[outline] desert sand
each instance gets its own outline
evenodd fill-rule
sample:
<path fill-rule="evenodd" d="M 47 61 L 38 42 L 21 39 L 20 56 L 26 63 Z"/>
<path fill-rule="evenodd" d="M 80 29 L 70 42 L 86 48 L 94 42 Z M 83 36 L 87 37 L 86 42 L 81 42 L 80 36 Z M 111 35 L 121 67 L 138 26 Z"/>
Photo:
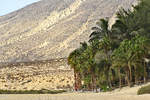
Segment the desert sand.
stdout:
<path fill-rule="evenodd" d="M 52 95 L 54 94 L 46 94 L 42 95 L 44 94 L 38 95 L 0 95 L 0 100 L 150 100 L 150 94 L 142 95 L 137 95 L 137 90 L 142 86 L 136 86 L 132 88 L 130 88 L 126 87 L 121 89 L 122 90 L 118 89 L 116 90 L 111 92 L 101 93 L 89 93 L 91 92 L 81 93 L 78 92 L 74 93 L 70 93 L 56 94 Z"/>

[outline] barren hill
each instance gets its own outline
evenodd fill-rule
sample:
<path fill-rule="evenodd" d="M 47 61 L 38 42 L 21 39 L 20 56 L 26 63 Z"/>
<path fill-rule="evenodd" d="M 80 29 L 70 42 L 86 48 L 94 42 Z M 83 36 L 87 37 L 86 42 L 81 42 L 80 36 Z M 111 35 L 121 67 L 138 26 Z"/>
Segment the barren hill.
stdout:
<path fill-rule="evenodd" d="M 112 17 L 119 8 L 122 7 L 126 9 L 131 8 L 131 5 L 136 3 L 136 0 L 42 0 L 40 1 L 29 5 L 24 8 L 4 16 L 0 16 L 0 62 L 20 62 L 24 61 L 45 60 L 67 57 L 69 53 L 73 50 L 78 47 L 80 42 L 87 41 L 91 28 L 95 23 L 98 19 L 106 17 Z"/>

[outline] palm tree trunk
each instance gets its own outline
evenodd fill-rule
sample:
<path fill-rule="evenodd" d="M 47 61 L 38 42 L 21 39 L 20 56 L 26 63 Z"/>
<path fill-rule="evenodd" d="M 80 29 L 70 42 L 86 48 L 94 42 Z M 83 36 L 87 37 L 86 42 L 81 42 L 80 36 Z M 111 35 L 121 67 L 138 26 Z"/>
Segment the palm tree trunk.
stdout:
<path fill-rule="evenodd" d="M 118 68 L 119 78 L 119 88 L 121 88 L 122 81 L 121 78 L 120 67 Z"/>
<path fill-rule="evenodd" d="M 81 82 L 81 75 L 79 71 L 78 74 L 78 90 L 80 90 L 82 85 Z"/>
<path fill-rule="evenodd" d="M 75 91 L 77 91 L 77 74 L 75 70 L 74 71 L 74 82 L 75 80 L 74 87 Z"/>
<path fill-rule="evenodd" d="M 97 87 L 96 80 L 96 76 L 95 73 L 93 78 L 94 78 L 93 82 L 94 80 L 94 91 L 95 89 L 97 93 Z"/>
<path fill-rule="evenodd" d="M 130 69 L 126 68 L 126 80 L 128 84 L 129 87 L 131 87 L 131 85 L 129 77 L 129 70 Z"/>
<path fill-rule="evenodd" d="M 79 90 L 81 90 L 82 86 L 81 77 L 81 73 L 79 73 Z"/>
<path fill-rule="evenodd" d="M 132 69 L 130 63 L 128 63 L 129 70 L 130 82 L 130 88 L 132 84 Z"/>
<path fill-rule="evenodd" d="M 92 91 L 96 90 L 95 89 L 95 76 L 93 72 L 92 73 L 91 79 L 92 83 Z"/>
<path fill-rule="evenodd" d="M 136 66 L 134 66 L 135 72 L 134 71 L 135 80 L 135 84 L 138 84 L 138 79 L 137 74 L 137 70 Z"/>
<path fill-rule="evenodd" d="M 108 79 L 110 88 L 112 88 L 112 85 L 110 76 L 108 74 Z"/>
<path fill-rule="evenodd" d="M 144 82 L 145 84 L 147 80 L 146 77 L 147 77 L 146 66 L 145 61 L 144 63 Z"/>

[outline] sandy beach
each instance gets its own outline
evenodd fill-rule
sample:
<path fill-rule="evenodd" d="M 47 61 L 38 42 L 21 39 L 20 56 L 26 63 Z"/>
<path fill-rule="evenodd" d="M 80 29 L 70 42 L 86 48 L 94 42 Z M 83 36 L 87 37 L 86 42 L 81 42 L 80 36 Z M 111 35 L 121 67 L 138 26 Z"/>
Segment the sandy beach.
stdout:
<path fill-rule="evenodd" d="M 31 94 L 27 95 L 0 95 L 0 100 L 150 100 L 150 94 L 142 95 L 137 95 L 137 90 L 142 86 L 136 86 L 132 88 L 130 88 L 126 87 L 121 89 L 122 90 L 118 89 L 116 90 L 111 92 L 101 93 L 76 93 L 78 92 L 74 93 L 70 93 L 56 94 L 52 95 L 54 94 L 46 94 L 42 95 L 44 94 L 34 95 Z"/>
<path fill-rule="evenodd" d="M 80 94 L 76 93 L 78 94 L 74 93 L 68 93 L 70 94 L 66 94 L 52 95 L 2 95 L 0 96 L 0 100 L 148 100 L 150 99 L 150 95 L 143 95 L 139 96 L 135 95 L 125 95 L 127 94 L 122 95 L 106 94 L 101 94 L 97 93 L 99 94 L 93 93 L 82 93 Z"/>

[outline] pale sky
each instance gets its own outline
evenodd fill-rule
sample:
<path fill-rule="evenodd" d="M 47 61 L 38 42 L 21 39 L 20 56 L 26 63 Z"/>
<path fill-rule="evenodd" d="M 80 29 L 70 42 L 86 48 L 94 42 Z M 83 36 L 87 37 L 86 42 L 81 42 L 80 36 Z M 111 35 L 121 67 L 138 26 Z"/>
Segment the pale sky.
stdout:
<path fill-rule="evenodd" d="M 37 1 L 41 1 L 39 0 L 0 0 L 0 16 L 4 15 L 19 9 L 24 7 L 25 6 Z"/>

